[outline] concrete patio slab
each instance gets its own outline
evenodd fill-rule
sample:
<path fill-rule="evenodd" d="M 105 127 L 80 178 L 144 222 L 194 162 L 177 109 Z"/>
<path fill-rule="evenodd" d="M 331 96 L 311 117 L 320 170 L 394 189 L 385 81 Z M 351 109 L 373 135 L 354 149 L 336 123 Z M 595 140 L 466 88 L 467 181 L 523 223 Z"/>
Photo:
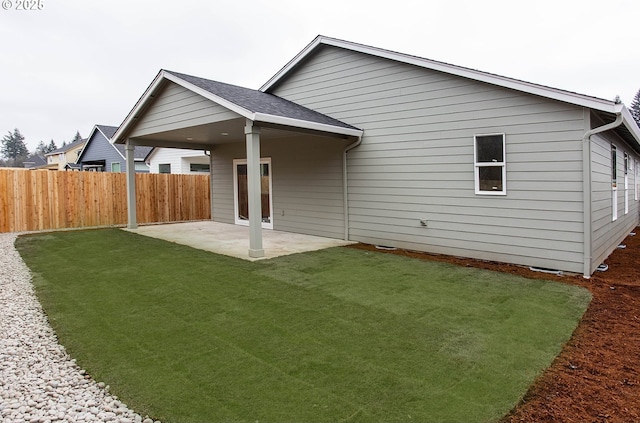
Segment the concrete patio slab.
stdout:
<path fill-rule="evenodd" d="M 227 224 L 210 221 L 193 222 L 140 226 L 136 229 L 123 229 L 131 232 L 180 244 L 220 254 L 252 261 L 272 258 L 285 255 L 353 244 L 353 242 L 341 240 L 265 229 L 262 231 L 265 256 L 258 258 L 249 257 L 249 228 L 245 226 Z"/>

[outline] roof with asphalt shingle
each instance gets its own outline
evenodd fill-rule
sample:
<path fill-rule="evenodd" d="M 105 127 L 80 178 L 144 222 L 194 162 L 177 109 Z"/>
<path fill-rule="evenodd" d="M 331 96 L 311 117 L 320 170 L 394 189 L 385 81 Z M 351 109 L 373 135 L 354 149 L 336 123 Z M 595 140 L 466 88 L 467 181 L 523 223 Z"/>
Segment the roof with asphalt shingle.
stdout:
<path fill-rule="evenodd" d="M 210 93 L 226 100 L 253 113 L 260 113 L 339 127 L 353 129 L 358 129 L 353 126 L 303 106 L 269 93 L 193 76 L 166 70 L 165 71 Z"/>

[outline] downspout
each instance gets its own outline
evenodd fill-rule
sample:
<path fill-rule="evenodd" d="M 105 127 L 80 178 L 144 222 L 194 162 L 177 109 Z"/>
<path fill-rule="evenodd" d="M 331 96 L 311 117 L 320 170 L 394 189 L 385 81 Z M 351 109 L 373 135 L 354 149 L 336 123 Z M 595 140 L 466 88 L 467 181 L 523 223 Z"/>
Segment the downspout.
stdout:
<path fill-rule="evenodd" d="M 349 218 L 348 195 L 348 189 L 347 166 L 347 152 L 354 148 L 358 146 L 362 143 L 362 136 L 359 136 L 357 141 L 345 147 L 343 151 L 343 197 L 344 219 L 344 240 L 347 241 L 349 240 Z"/>
<path fill-rule="evenodd" d="M 584 211 L 583 219 L 584 241 L 584 258 L 583 277 L 588 280 L 591 276 L 592 244 L 591 236 L 592 232 L 592 202 L 591 163 L 591 136 L 613 129 L 621 125 L 623 121 L 622 112 L 616 112 L 616 118 L 614 122 L 592 129 L 586 132 L 583 137 L 583 199 L 584 203 L 583 207 Z"/>

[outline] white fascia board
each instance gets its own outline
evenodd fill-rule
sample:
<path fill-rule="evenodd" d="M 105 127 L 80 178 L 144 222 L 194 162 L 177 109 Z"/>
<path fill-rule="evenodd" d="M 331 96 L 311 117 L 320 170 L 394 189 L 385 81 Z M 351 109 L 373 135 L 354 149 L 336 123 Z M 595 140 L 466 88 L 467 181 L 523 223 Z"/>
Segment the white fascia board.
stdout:
<path fill-rule="evenodd" d="M 77 163 L 84 153 L 85 149 L 88 147 L 89 143 L 93 136 L 96 131 L 99 131 L 98 125 L 94 125 L 94 127 L 87 138 L 86 142 L 85 143 L 77 157 L 76 162 Z"/>
<path fill-rule="evenodd" d="M 322 42 L 326 37 L 319 35 L 300 52 L 282 68 L 259 89 L 259 91 L 265 92 L 278 81 L 293 68 L 302 60 Z"/>
<path fill-rule="evenodd" d="M 623 123 L 633 136 L 640 147 L 640 129 L 638 125 L 635 121 L 628 108 L 622 105 L 621 112 L 623 119 Z"/>
<path fill-rule="evenodd" d="M 116 143 L 125 144 L 126 140 L 118 141 L 129 130 L 129 126 L 133 123 L 137 114 L 147 103 L 164 79 L 164 71 L 160 71 L 127 116 L 114 135 L 110 141 L 112 144 Z"/>
<path fill-rule="evenodd" d="M 363 135 L 363 131 L 358 129 L 348 128 L 302 120 L 274 115 L 259 113 L 255 113 L 251 119 L 253 121 L 258 123 L 263 122 L 267 123 L 301 128 L 311 130 L 349 136 L 360 137 Z"/>
<path fill-rule="evenodd" d="M 151 101 L 162 83 L 166 80 L 173 82 L 222 106 L 246 118 L 251 117 L 251 112 L 227 100 L 213 94 L 190 83 L 162 69 L 120 126 L 110 141 L 112 143 L 124 144 L 126 141 L 123 137 L 129 130 L 139 112 Z"/>
<path fill-rule="evenodd" d="M 212 101 L 217 104 L 230 110 L 246 118 L 250 118 L 252 112 L 232 102 L 194 85 L 168 72 L 162 71 L 164 78 L 181 86 Z"/>
<path fill-rule="evenodd" d="M 466 78 L 528 93 L 584 107 L 607 112 L 614 113 L 615 103 L 611 101 L 540 85 L 458 66 L 410 55 L 323 36 L 319 36 L 275 75 L 259 89 L 263 92 L 267 91 L 316 48 L 319 44 L 324 44 L 396 61 Z"/>

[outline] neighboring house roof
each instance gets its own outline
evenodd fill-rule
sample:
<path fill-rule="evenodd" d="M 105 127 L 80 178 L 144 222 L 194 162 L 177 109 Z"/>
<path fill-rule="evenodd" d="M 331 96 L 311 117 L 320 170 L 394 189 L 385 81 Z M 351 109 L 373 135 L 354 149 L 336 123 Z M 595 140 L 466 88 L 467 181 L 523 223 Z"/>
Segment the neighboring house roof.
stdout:
<path fill-rule="evenodd" d="M 87 140 L 92 140 L 95 132 L 98 131 L 104 136 L 123 159 L 125 158 L 125 145 L 116 145 L 111 142 L 114 135 L 119 128 L 114 126 L 100 125 L 96 124 L 90 134 Z M 139 146 L 134 147 L 134 159 L 137 161 L 143 161 L 153 148 L 154 147 Z M 89 147 L 89 142 L 87 142 L 78 156 L 77 163 L 81 163 L 84 152 Z"/>
<path fill-rule="evenodd" d="M 135 146 L 134 151 L 134 160 L 139 161 L 144 161 L 147 156 L 151 151 L 154 147 L 144 146 Z M 112 144 L 118 151 L 124 159 L 126 153 L 125 148 L 126 148 L 124 144 Z"/>
<path fill-rule="evenodd" d="M 61 147 L 57 149 L 45 154 L 45 156 L 47 156 L 64 153 L 77 147 L 84 144 L 87 140 L 88 139 L 83 139 L 76 141 Z"/>
<path fill-rule="evenodd" d="M 78 170 L 82 169 L 80 164 L 72 163 L 68 163 L 65 165 L 65 169 Z"/>
<path fill-rule="evenodd" d="M 620 130 L 622 136 L 629 141 L 634 141 L 640 145 L 640 129 L 625 106 L 618 102 L 594 97 L 489 73 L 415 56 L 319 35 L 286 65 L 261 87 L 260 91 L 267 93 L 276 87 L 291 72 L 309 56 L 323 46 L 332 46 L 392 60 L 474 80 L 483 82 L 584 107 L 600 112 L 611 121 L 618 114 L 622 115 L 624 128 Z"/>
<path fill-rule="evenodd" d="M 152 102 L 156 91 L 160 90 L 165 81 L 171 81 L 204 97 L 221 106 L 257 123 L 263 123 L 286 126 L 350 136 L 361 136 L 363 131 L 353 126 L 285 99 L 272 94 L 171 71 L 161 70 L 120 126 L 114 136 L 113 143 L 122 144 L 126 141 L 126 136 L 135 124 L 135 120 L 140 111 Z"/>
<path fill-rule="evenodd" d="M 118 127 L 103 125 L 96 125 L 96 128 L 101 131 L 106 138 L 110 140 L 118 129 Z"/>
<path fill-rule="evenodd" d="M 37 154 L 36 155 L 32 155 L 26 158 L 23 164 L 25 168 L 32 168 L 40 166 L 46 165 L 47 163 L 46 159 L 42 156 Z"/>

